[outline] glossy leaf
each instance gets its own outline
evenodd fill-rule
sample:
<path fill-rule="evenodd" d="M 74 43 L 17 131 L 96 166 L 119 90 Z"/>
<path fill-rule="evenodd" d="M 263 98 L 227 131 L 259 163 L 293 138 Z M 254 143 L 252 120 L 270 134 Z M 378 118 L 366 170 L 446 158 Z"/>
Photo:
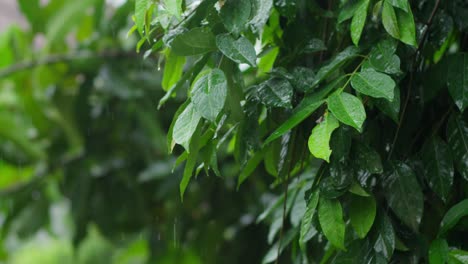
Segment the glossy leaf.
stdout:
<path fill-rule="evenodd" d="M 433 241 L 432 242 L 429 249 L 429 264 L 433 264 L 446 263 L 447 257 L 448 259 L 449 248 L 446 240 L 442 239 L 437 239 Z"/>
<path fill-rule="evenodd" d="M 468 215 L 468 199 L 465 199 L 450 208 L 446 213 L 443 218 L 441 222 L 439 231 L 438 235 L 443 236 L 456 225 L 459 221 L 459 220 Z"/>
<path fill-rule="evenodd" d="M 384 39 L 377 44 L 371 51 L 369 55 L 369 62 L 375 70 L 389 74 L 396 74 L 400 72 L 400 61 L 399 57 L 395 54 L 397 46 L 397 42 L 392 39 Z"/>
<path fill-rule="evenodd" d="M 146 12 L 150 2 L 150 0 L 136 0 L 135 3 L 135 23 L 140 34 L 143 34 L 143 32 L 145 24 L 145 20 Z"/>
<path fill-rule="evenodd" d="M 333 116 L 334 115 L 330 113 L 324 115 L 324 120 L 320 123 L 315 126 L 309 138 L 308 143 L 309 150 L 314 157 L 320 158 L 328 162 L 332 151 L 330 148 L 330 141 L 331 135 L 335 129 L 339 127 L 339 123 L 337 119 Z"/>
<path fill-rule="evenodd" d="M 190 103 L 179 116 L 176 121 L 174 125 L 173 132 L 173 139 L 176 143 L 182 145 L 189 153 L 190 149 L 189 146 L 192 136 L 196 129 L 201 118 L 201 116 L 195 109 L 193 103 Z"/>
<path fill-rule="evenodd" d="M 356 10 L 353 16 L 353 18 L 351 24 L 351 36 L 353 43 L 357 46 L 358 46 L 361 35 L 364 28 L 367 16 L 367 12 L 370 1 L 371 0 L 362 0 L 360 5 Z"/>
<path fill-rule="evenodd" d="M 467 122 L 463 119 L 462 115 L 452 115 L 448 121 L 446 134 L 447 134 L 448 143 L 451 149 L 451 154 L 455 163 L 456 168 L 461 175 L 468 181 L 468 126 Z"/>
<path fill-rule="evenodd" d="M 394 97 L 394 93 L 395 83 L 392 78 L 385 74 L 376 71 L 371 69 L 367 69 L 367 70 L 354 74 L 351 80 L 351 84 L 353 88 L 361 93 L 371 96 L 375 98 L 384 98 L 390 101 L 392 101 Z"/>
<path fill-rule="evenodd" d="M 453 55 L 447 58 L 448 62 L 447 83 L 450 94 L 456 105 L 462 113 L 468 105 L 468 54 L 464 53 Z"/>
<path fill-rule="evenodd" d="M 218 48 L 224 55 L 232 60 L 237 63 L 246 63 L 252 66 L 256 66 L 256 55 L 254 47 L 247 38 L 241 37 L 236 40 L 227 34 L 224 34 L 216 36 L 216 43 Z"/>
<path fill-rule="evenodd" d="M 177 55 L 182 56 L 187 56 L 203 54 L 216 49 L 215 37 L 214 36 L 209 29 L 203 28 L 194 28 L 189 31 L 180 34 L 176 36 L 173 40 L 171 44 L 172 52 Z"/>
<path fill-rule="evenodd" d="M 306 211 L 302 219 L 300 229 L 299 244 L 303 252 L 305 250 L 305 246 L 307 235 L 312 227 L 312 221 L 315 214 L 319 199 L 319 192 L 320 191 L 317 190 L 313 191 L 308 200 Z"/>
<path fill-rule="evenodd" d="M 345 250 L 344 240 L 345 238 L 345 223 L 343 219 L 343 214 L 341 205 L 338 199 L 331 199 L 321 198 L 319 203 L 318 212 L 318 216 L 321 227 L 324 234 L 332 245 L 340 249 Z"/>
<path fill-rule="evenodd" d="M 271 10 L 273 6 L 273 0 L 251 0 L 252 6 L 252 18 L 249 23 L 252 28 L 254 32 L 259 32 L 261 31 L 268 20 L 270 16 Z"/>
<path fill-rule="evenodd" d="M 415 46 L 416 42 L 415 27 L 413 15 L 410 8 L 406 11 L 395 9 L 388 1 L 384 1 L 383 5 L 382 14 L 382 22 L 387 32 L 393 37 L 409 45 Z"/>
<path fill-rule="evenodd" d="M 399 162 L 400 163 L 391 163 L 390 168 L 386 174 L 383 184 L 384 193 L 388 204 L 397 216 L 408 226 L 412 228 L 412 230 L 417 231 L 423 214 L 423 194 L 412 169 L 407 164 Z"/>
<path fill-rule="evenodd" d="M 293 89 L 291 85 L 288 80 L 277 78 L 272 78 L 260 84 L 257 91 L 258 92 L 258 96 L 261 102 L 266 106 L 270 107 L 291 108 L 292 106 L 291 102 L 293 94 Z"/>
<path fill-rule="evenodd" d="M 396 244 L 396 240 L 394 230 L 391 222 L 387 215 L 379 212 L 379 216 L 377 218 L 375 223 L 377 234 L 374 245 L 374 250 L 378 253 L 383 255 L 387 260 L 391 260 Z"/>
<path fill-rule="evenodd" d="M 425 144 L 421 152 L 422 158 L 424 165 L 424 173 L 432 190 L 446 203 L 450 195 L 454 179 L 454 174 L 453 163 L 449 147 L 439 137 L 431 137 Z"/>
<path fill-rule="evenodd" d="M 185 59 L 186 58 L 175 55 L 171 52 L 168 52 L 168 53 L 166 57 L 166 63 L 164 68 L 163 79 L 161 84 L 164 91 L 168 91 L 173 86 L 179 81 L 181 77 L 183 72 L 183 68 L 185 64 Z"/>
<path fill-rule="evenodd" d="M 245 28 L 248 23 L 251 16 L 252 10 L 252 6 L 249 0 L 227 0 L 221 9 L 220 14 L 221 19 L 224 25 L 228 31 L 237 34 Z"/>
<path fill-rule="evenodd" d="M 335 93 L 330 96 L 327 100 L 328 108 L 334 115 L 337 119 L 343 123 L 351 126 L 355 128 L 359 131 L 362 131 L 362 126 L 366 118 L 366 115 L 364 107 L 361 101 L 357 97 L 345 92 L 339 93 Z"/>
<path fill-rule="evenodd" d="M 196 111 L 203 117 L 213 122 L 214 122 L 221 111 L 223 109 L 227 94 L 227 82 L 224 74 L 221 70 L 217 69 L 213 69 L 203 74 L 197 78 L 192 87 L 191 92 L 191 97 L 193 105 Z"/>

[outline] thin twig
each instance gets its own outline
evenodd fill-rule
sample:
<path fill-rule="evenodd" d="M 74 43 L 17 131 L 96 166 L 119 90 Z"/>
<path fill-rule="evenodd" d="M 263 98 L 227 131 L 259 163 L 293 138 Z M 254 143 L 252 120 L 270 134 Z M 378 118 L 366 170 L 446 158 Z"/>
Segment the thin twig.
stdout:
<path fill-rule="evenodd" d="M 40 66 L 57 64 L 58 63 L 65 63 L 79 60 L 100 59 L 110 59 L 126 57 L 135 57 L 138 53 L 125 51 L 117 50 L 115 51 L 107 51 L 97 52 L 81 51 L 73 53 L 67 54 L 58 54 L 50 55 L 44 58 L 35 60 L 34 59 L 22 61 L 12 65 L 0 71 L 0 79 L 4 78 L 16 73 L 32 69 Z"/>
<path fill-rule="evenodd" d="M 393 153 L 394 149 L 405 115 L 412 89 L 414 77 L 413 76 L 416 66 L 418 55 L 421 49 L 424 45 L 425 41 L 431 25 L 432 25 L 433 19 L 438 9 L 440 4 L 440 0 L 437 0 L 432 11 L 430 16 L 426 24 L 426 28 L 422 35 L 417 48 L 413 56 L 413 61 L 411 66 L 412 68 L 410 71 L 410 77 L 409 86 L 407 90 L 405 101 L 401 112 L 401 116 L 397 126 L 397 129 L 394 137 L 392 143 L 387 160 L 388 159 L 389 161 Z"/>

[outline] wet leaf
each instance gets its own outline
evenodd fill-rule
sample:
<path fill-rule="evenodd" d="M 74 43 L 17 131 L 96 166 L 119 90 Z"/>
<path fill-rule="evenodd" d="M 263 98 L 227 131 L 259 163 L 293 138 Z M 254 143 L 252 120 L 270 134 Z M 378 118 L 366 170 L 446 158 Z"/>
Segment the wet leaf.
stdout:
<path fill-rule="evenodd" d="M 353 195 L 351 198 L 349 210 L 349 216 L 351 224 L 356 232 L 360 238 L 364 238 L 370 230 L 374 222 L 376 214 L 376 203 L 374 198 L 370 196 L 368 197 Z"/>
<path fill-rule="evenodd" d="M 187 106 L 179 116 L 176 121 L 174 125 L 173 132 L 173 139 L 176 143 L 182 145 L 189 153 L 189 146 L 192 136 L 196 129 L 201 118 L 200 114 L 196 111 L 194 105 L 191 103 L 187 105 Z"/>
<path fill-rule="evenodd" d="M 241 37 L 236 40 L 228 34 L 224 34 L 216 36 L 216 44 L 219 49 L 225 56 L 238 63 L 246 63 L 252 66 L 256 66 L 256 55 L 254 47 L 247 38 Z"/>
<path fill-rule="evenodd" d="M 252 9 L 251 0 L 227 0 L 221 9 L 220 14 L 221 19 L 227 30 L 232 33 L 237 34 L 244 30 L 249 21 L 250 16 L 251 18 Z"/>
<path fill-rule="evenodd" d="M 331 135 L 335 129 L 339 127 L 339 123 L 337 119 L 331 114 L 324 114 L 324 120 L 320 123 L 314 127 L 308 141 L 309 152 L 316 157 L 320 158 L 328 162 L 329 162 L 329 158 L 332 152 L 330 148 L 330 141 Z"/>
<path fill-rule="evenodd" d="M 192 87 L 191 94 L 191 99 L 194 107 L 197 112 L 203 117 L 213 122 L 214 122 L 221 111 L 223 109 L 227 94 L 227 82 L 224 74 L 221 70 L 217 69 L 213 69 L 205 73 L 198 77 Z"/>
<path fill-rule="evenodd" d="M 363 94 L 371 96 L 375 98 L 384 98 L 393 102 L 394 94 L 395 83 L 391 77 L 385 74 L 376 71 L 372 69 L 367 69 L 363 71 L 354 75 L 351 80 L 351 84 L 353 88 Z"/>
<path fill-rule="evenodd" d="M 175 36 L 171 44 L 172 52 L 177 55 L 182 56 L 189 56 L 203 54 L 216 49 L 215 37 L 214 36 L 209 29 L 203 28 L 194 28 L 189 31 L 181 33 Z"/>
<path fill-rule="evenodd" d="M 443 218 L 441 222 L 439 231 L 438 236 L 443 236 L 456 225 L 459 221 L 459 220 L 468 215 L 468 199 L 466 199 L 462 201 L 451 207 L 446 213 Z"/>
<path fill-rule="evenodd" d="M 331 199 L 321 198 L 319 203 L 318 212 L 319 221 L 323 232 L 332 245 L 340 249 L 345 250 L 344 240 L 345 238 L 345 223 L 343 219 L 343 214 L 341 205 L 338 199 Z"/>
<path fill-rule="evenodd" d="M 293 89 L 291 85 L 288 80 L 277 78 L 272 78 L 260 84 L 258 88 L 258 96 L 261 102 L 265 105 L 269 107 L 291 108 L 292 106 L 291 102 L 293 94 Z"/>
<path fill-rule="evenodd" d="M 327 100 L 328 108 L 334 115 L 337 119 L 343 123 L 351 126 L 355 128 L 359 131 L 362 131 L 362 126 L 366 118 L 366 115 L 364 107 L 360 100 L 356 97 L 346 92 L 342 92 L 341 94 L 335 93 L 330 96 Z"/>
<path fill-rule="evenodd" d="M 452 115 L 449 120 L 447 126 L 447 133 L 446 131 L 448 141 L 456 168 L 461 175 L 468 181 L 468 126 L 467 122 L 463 119 L 462 115 Z"/>
<path fill-rule="evenodd" d="M 447 83 L 450 94 L 456 105 L 462 113 L 468 105 L 468 54 L 464 53 L 455 54 L 447 58 L 448 62 Z"/>

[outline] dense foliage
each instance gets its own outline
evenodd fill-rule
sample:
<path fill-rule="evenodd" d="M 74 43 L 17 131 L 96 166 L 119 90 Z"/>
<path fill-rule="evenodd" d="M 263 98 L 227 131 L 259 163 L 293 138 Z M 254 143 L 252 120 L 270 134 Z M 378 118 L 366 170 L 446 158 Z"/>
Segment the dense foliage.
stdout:
<path fill-rule="evenodd" d="M 113 8 L 103 0 L 63 1 L 18 0 L 19 7 L 29 23 L 28 29 L 12 27 L 0 37 L 0 262 L 15 263 L 275 263 L 468 263 L 468 113 L 468 3 L 463 0 L 339 0 L 335 1 L 307 0 L 133 0 Z"/>

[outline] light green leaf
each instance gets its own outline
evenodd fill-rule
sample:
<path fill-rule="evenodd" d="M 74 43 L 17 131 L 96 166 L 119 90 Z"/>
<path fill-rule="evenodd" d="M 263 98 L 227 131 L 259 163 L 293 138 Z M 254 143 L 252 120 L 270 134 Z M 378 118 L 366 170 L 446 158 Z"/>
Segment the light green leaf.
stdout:
<path fill-rule="evenodd" d="M 468 215 L 468 199 L 466 199 L 458 203 L 449 209 L 448 211 L 444 216 L 441 222 L 439 231 L 438 235 L 439 237 L 443 236 L 459 222 L 459 220 Z"/>
<path fill-rule="evenodd" d="M 421 154 L 424 166 L 424 173 L 431 189 L 445 202 L 449 199 L 454 179 L 454 174 L 453 163 L 450 150 L 447 144 L 437 137 L 431 137 L 425 144 L 421 150 Z"/>
<path fill-rule="evenodd" d="M 201 116 L 213 122 L 217 119 L 216 118 L 222 109 L 223 109 L 227 94 L 227 83 L 226 78 L 222 70 L 214 69 L 207 72 L 202 73 L 202 75 L 197 78 L 192 87 L 191 92 L 191 99 L 195 109 Z"/>
<path fill-rule="evenodd" d="M 265 54 L 264 55 L 260 57 L 258 65 L 258 74 L 259 76 L 264 74 L 270 72 L 273 67 L 274 64 L 279 53 L 279 49 L 278 47 L 274 47 Z"/>
<path fill-rule="evenodd" d="M 464 179 L 468 181 L 468 123 L 464 120 L 462 115 L 452 115 L 448 121 L 446 133 L 449 145 L 452 151 L 451 152 L 457 171 L 462 175 Z"/>
<path fill-rule="evenodd" d="M 376 204 L 375 200 L 372 196 L 367 197 L 352 195 L 351 198 L 349 210 L 349 216 L 351 224 L 356 232 L 360 238 L 364 238 L 367 234 L 373 225 L 376 214 Z"/>
<path fill-rule="evenodd" d="M 224 34 L 216 36 L 216 43 L 218 48 L 225 56 L 238 63 L 246 63 L 252 66 L 256 66 L 256 53 L 254 47 L 247 38 L 241 37 L 236 40 L 228 34 Z"/>
<path fill-rule="evenodd" d="M 468 105 L 468 53 L 459 53 L 451 56 L 447 58 L 448 67 L 447 76 L 447 83 L 450 95 L 462 113 Z"/>
<path fill-rule="evenodd" d="M 383 2 L 382 17 L 382 22 L 384 27 L 389 34 L 393 37 L 409 45 L 416 46 L 416 42 L 415 25 L 413 15 L 410 8 L 406 11 L 399 9 L 395 10 L 393 6 L 387 1 Z"/>
<path fill-rule="evenodd" d="M 146 16 L 146 12 L 150 3 L 150 0 L 136 0 L 135 3 L 135 23 L 140 34 L 141 35 L 143 35 L 143 31 L 145 27 Z"/>
<path fill-rule="evenodd" d="M 180 34 L 176 36 L 173 40 L 171 44 L 172 52 L 177 55 L 182 56 L 187 56 L 203 54 L 216 49 L 215 37 L 209 29 L 205 28 L 194 28 L 189 31 Z"/>
<path fill-rule="evenodd" d="M 319 91 L 310 95 L 307 95 L 296 108 L 294 108 L 292 115 L 266 139 L 264 145 L 269 143 L 278 138 L 296 126 L 309 116 L 324 103 L 323 98 L 331 91 L 335 88 L 342 82 L 343 78 L 339 78 L 329 84 Z"/>
<path fill-rule="evenodd" d="M 201 118 L 200 114 L 195 110 L 193 103 L 187 104 L 187 106 L 179 116 L 176 121 L 174 125 L 173 132 L 173 139 L 176 143 L 182 145 L 189 153 L 189 146 L 192 136 L 196 129 Z"/>
<path fill-rule="evenodd" d="M 171 89 L 173 85 L 177 84 L 181 77 L 183 72 L 183 68 L 185 64 L 185 57 L 178 56 L 173 54 L 173 52 L 168 51 L 166 55 L 166 62 L 164 68 L 163 78 L 161 83 L 163 90 L 167 92 Z"/>
<path fill-rule="evenodd" d="M 309 232 L 312 226 L 312 221 L 318 204 L 319 198 L 319 191 L 318 189 L 313 192 L 312 193 L 309 198 L 306 211 L 302 219 L 300 229 L 299 245 L 300 245 L 302 251 L 304 251 L 306 242 L 307 235 Z"/>
<path fill-rule="evenodd" d="M 170 14 L 177 17 L 179 19 L 181 18 L 182 10 L 182 0 L 164 0 L 164 3 L 165 7 L 169 14 Z"/>
<path fill-rule="evenodd" d="M 372 69 L 367 69 L 359 73 L 354 74 L 351 80 L 351 84 L 353 88 L 363 94 L 371 96 L 375 98 L 384 98 L 393 102 L 394 94 L 395 83 L 391 77 L 385 74 L 380 73 Z"/>
<path fill-rule="evenodd" d="M 249 18 L 251 17 L 252 7 L 250 0 L 227 0 L 221 9 L 220 14 L 221 19 L 227 30 L 232 33 L 237 34 L 243 31 L 249 22 Z"/>
<path fill-rule="evenodd" d="M 345 92 L 340 93 L 342 94 L 336 93 L 332 94 L 327 100 L 328 105 L 328 109 L 332 112 L 337 119 L 343 123 L 351 126 L 355 128 L 359 131 L 362 131 L 362 126 L 366 118 L 366 115 L 364 107 L 361 101 L 357 97 Z"/>
<path fill-rule="evenodd" d="M 382 16 L 382 22 L 385 29 L 391 36 L 397 39 L 400 39 L 400 30 L 398 26 L 398 23 L 396 14 L 394 8 L 388 1 L 384 1 L 383 3 Z"/>
<path fill-rule="evenodd" d="M 332 151 L 330 148 L 330 141 L 331 135 L 335 129 L 339 127 L 339 123 L 337 119 L 330 113 L 324 115 L 324 120 L 319 124 L 315 126 L 310 137 L 309 136 L 308 144 L 309 150 L 314 157 L 320 158 L 328 162 Z"/>
<path fill-rule="evenodd" d="M 454 249 L 449 251 L 449 259 L 448 264 L 464 264 L 468 263 L 468 252 L 463 250 L 458 249 Z"/>
<path fill-rule="evenodd" d="M 435 264 L 446 263 L 447 257 L 448 259 L 449 248 L 446 240 L 442 239 L 437 239 L 433 241 L 432 242 L 429 249 L 429 264 Z"/>
<path fill-rule="evenodd" d="M 385 178 L 383 184 L 384 193 L 388 204 L 395 213 L 406 225 L 410 227 L 416 232 L 417 232 L 422 217 L 424 206 L 423 194 L 415 175 L 411 168 L 404 163 L 400 162 L 390 164 L 391 169 L 385 174 Z"/>
<path fill-rule="evenodd" d="M 364 28 L 367 16 L 367 12 L 370 1 L 371 0 L 363 0 L 365 1 L 360 1 L 362 2 L 359 7 L 354 14 L 353 17 L 351 24 L 351 37 L 353 42 L 357 47 L 361 36 L 362 32 Z"/>
<path fill-rule="evenodd" d="M 330 199 L 322 198 L 319 203 L 318 214 L 320 224 L 323 232 L 332 245 L 340 249 L 345 250 L 344 240 L 345 238 L 345 223 L 343 217 L 342 207 L 338 199 Z"/>

